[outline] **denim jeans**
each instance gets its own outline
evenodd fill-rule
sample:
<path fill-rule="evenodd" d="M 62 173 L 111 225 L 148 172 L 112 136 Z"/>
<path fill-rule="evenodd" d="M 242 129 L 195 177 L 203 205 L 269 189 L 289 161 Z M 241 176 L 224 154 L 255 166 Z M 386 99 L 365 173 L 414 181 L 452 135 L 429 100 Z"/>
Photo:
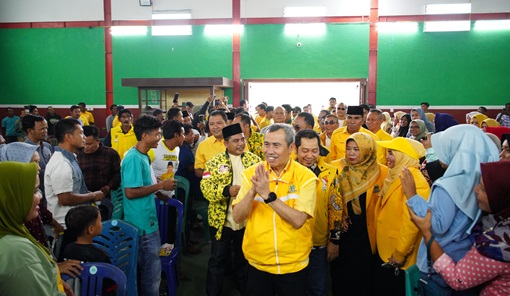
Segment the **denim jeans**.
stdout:
<path fill-rule="evenodd" d="M 162 270 L 159 255 L 161 244 L 159 230 L 152 233 L 140 236 L 138 259 L 139 291 L 141 296 L 159 296 L 159 290 Z"/>
<path fill-rule="evenodd" d="M 479 287 L 474 287 L 466 290 L 460 291 L 456 291 L 449 287 L 445 280 L 437 273 L 432 273 L 430 278 L 428 274 L 420 271 L 420 280 L 423 280 L 425 282 L 432 281 L 438 284 L 436 286 L 438 290 L 436 295 L 451 296 L 472 296 L 479 295 Z"/>
<path fill-rule="evenodd" d="M 308 295 L 313 296 L 324 296 L 328 295 L 328 270 L 327 251 L 327 247 L 322 248 L 317 248 L 312 250 L 309 256 L 309 264 L 308 268 L 309 276 L 308 291 Z"/>

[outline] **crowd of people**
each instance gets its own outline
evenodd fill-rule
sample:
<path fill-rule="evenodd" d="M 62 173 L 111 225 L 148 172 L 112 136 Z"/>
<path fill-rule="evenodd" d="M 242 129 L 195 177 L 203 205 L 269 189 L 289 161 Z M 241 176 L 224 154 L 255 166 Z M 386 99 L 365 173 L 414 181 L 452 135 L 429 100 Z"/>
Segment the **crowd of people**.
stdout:
<path fill-rule="evenodd" d="M 510 183 L 504 178 L 510 170 L 510 103 L 493 119 L 487 118 L 484 106 L 466 115 L 466 124 L 460 124 L 451 114 L 431 112 L 426 102 L 408 112 L 396 111 L 392 115 L 369 105 L 349 106 L 330 97 L 328 106 L 315 115 L 310 104 L 303 107 L 258 105 L 255 114 L 250 114 L 248 102 L 242 99 L 239 107 L 227 107 L 228 98 L 210 97 L 200 106 L 175 104 L 168 110 L 147 108 L 135 119 L 131 110 L 117 105 L 110 106 L 111 114 L 106 120 L 107 136 L 101 139 L 92 113 L 83 102 L 70 107 L 70 115 L 64 119 L 48 106 L 46 117 L 40 116 L 37 106 L 31 106 L 18 118 L 10 107 L 2 124 L 5 136 L 0 147 L 0 278 L 0 295 L 72 295 L 72 289 L 59 278 L 61 273 L 74 277 L 80 273 L 82 262 L 109 262 L 108 254 L 91 244 L 93 237 L 101 234 L 101 221 L 112 217 L 111 193 L 121 188 L 123 196 L 124 220 L 136 226 L 140 232 L 138 267 L 140 295 L 158 295 L 161 278 L 160 250 L 161 244 L 154 199 L 177 198 L 185 203 L 189 218 L 184 225 L 188 234 L 193 225 L 193 200 L 204 199 L 209 203 L 206 231 L 210 231 L 211 248 L 204 294 L 221 296 L 226 273 L 231 273 L 240 295 L 405 295 L 405 270 L 416 264 L 421 273 L 418 285 L 421 295 L 510 295 L 510 198 Z M 190 199 L 185 200 L 183 191 L 177 190 L 177 175 L 190 181 Z M 190 254 L 200 253 L 200 248 L 186 235 L 186 251 Z M 103 290 L 104 295 L 115 292 L 109 283 Z"/>

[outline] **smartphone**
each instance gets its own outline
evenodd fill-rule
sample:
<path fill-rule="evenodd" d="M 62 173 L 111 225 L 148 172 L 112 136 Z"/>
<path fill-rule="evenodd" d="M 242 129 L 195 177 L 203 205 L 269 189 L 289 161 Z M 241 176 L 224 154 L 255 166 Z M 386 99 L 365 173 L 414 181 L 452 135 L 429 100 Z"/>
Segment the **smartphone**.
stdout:
<path fill-rule="evenodd" d="M 200 114 L 198 117 L 200 122 L 201 121 L 204 122 L 205 121 L 204 118 L 205 117 L 204 114 Z"/>
<path fill-rule="evenodd" d="M 182 102 L 182 108 L 183 110 L 187 108 L 186 107 L 187 102 Z"/>
<path fill-rule="evenodd" d="M 219 104 L 219 100 L 215 99 L 214 106 L 218 106 Z"/>

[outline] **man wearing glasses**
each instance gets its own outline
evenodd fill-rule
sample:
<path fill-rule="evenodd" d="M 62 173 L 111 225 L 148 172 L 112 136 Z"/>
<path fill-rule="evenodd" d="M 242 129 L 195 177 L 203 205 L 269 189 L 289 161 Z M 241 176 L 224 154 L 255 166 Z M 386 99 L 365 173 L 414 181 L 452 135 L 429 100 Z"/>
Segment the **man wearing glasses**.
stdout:
<path fill-rule="evenodd" d="M 346 122 L 345 120 L 346 118 L 346 114 L 347 106 L 342 102 L 338 104 L 336 113 L 339 123 L 339 127 L 341 127 L 345 126 Z"/>
<path fill-rule="evenodd" d="M 324 131 L 321 135 L 320 133 L 321 144 L 329 149 L 331 146 L 331 138 L 334 131 L 335 130 L 339 127 L 339 121 L 337 116 L 333 114 L 332 114 L 325 116 L 324 125 Z"/>

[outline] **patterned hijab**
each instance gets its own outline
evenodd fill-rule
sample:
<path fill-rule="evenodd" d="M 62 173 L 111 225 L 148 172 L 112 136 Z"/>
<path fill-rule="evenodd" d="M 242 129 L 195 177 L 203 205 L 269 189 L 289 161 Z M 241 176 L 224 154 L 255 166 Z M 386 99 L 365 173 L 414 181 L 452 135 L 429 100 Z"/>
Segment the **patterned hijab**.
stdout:
<path fill-rule="evenodd" d="M 481 255 L 496 260 L 510 263 L 510 183 L 506 174 L 501 172 L 510 172 L 510 162 L 504 161 L 481 164 L 482 177 L 489 204 L 491 209 L 491 214 L 484 216 L 473 229 L 474 244 Z"/>
<path fill-rule="evenodd" d="M 346 145 L 351 141 L 356 142 L 360 152 L 360 163 L 352 165 L 344 157 L 340 161 L 343 167 L 344 167 L 339 177 L 340 183 L 340 188 L 344 204 L 352 201 L 354 213 L 358 215 L 362 213 L 360 203 L 358 197 L 374 185 L 378 178 L 380 173 L 380 168 L 377 159 L 376 144 L 372 137 L 362 132 L 358 132 L 351 135 L 346 141 Z"/>
<path fill-rule="evenodd" d="M 9 235 L 21 236 L 29 240 L 41 250 L 48 258 L 52 263 L 53 261 L 48 250 L 32 236 L 24 225 L 25 220 L 32 206 L 33 200 L 35 182 L 37 174 L 37 165 L 33 163 L 29 163 L 9 162 L 0 162 L 0 172 L 10 172 L 7 174 L 2 174 L 2 178 L 0 178 L 0 238 Z"/>
<path fill-rule="evenodd" d="M 436 132 L 440 132 L 445 130 L 452 126 L 458 125 L 459 124 L 455 118 L 451 115 L 446 113 L 436 113 L 436 116 L 434 121 Z"/>
<path fill-rule="evenodd" d="M 497 148 L 487 135 L 478 128 L 472 125 L 463 124 L 452 127 L 443 132 L 437 133 L 432 135 L 431 140 L 432 146 L 439 160 L 448 166 L 443 176 L 434 182 L 430 191 L 432 191 L 438 186 L 446 190 L 457 207 L 471 219 L 475 220 L 479 211 L 475 194 L 473 190 L 478 183 L 481 175 L 480 163 L 499 161 L 499 154 Z"/>
<path fill-rule="evenodd" d="M 11 161 L 22 162 L 26 163 L 30 162 L 33 156 L 35 151 L 37 150 L 38 146 L 22 142 L 14 142 L 0 147 L 0 161 Z"/>

